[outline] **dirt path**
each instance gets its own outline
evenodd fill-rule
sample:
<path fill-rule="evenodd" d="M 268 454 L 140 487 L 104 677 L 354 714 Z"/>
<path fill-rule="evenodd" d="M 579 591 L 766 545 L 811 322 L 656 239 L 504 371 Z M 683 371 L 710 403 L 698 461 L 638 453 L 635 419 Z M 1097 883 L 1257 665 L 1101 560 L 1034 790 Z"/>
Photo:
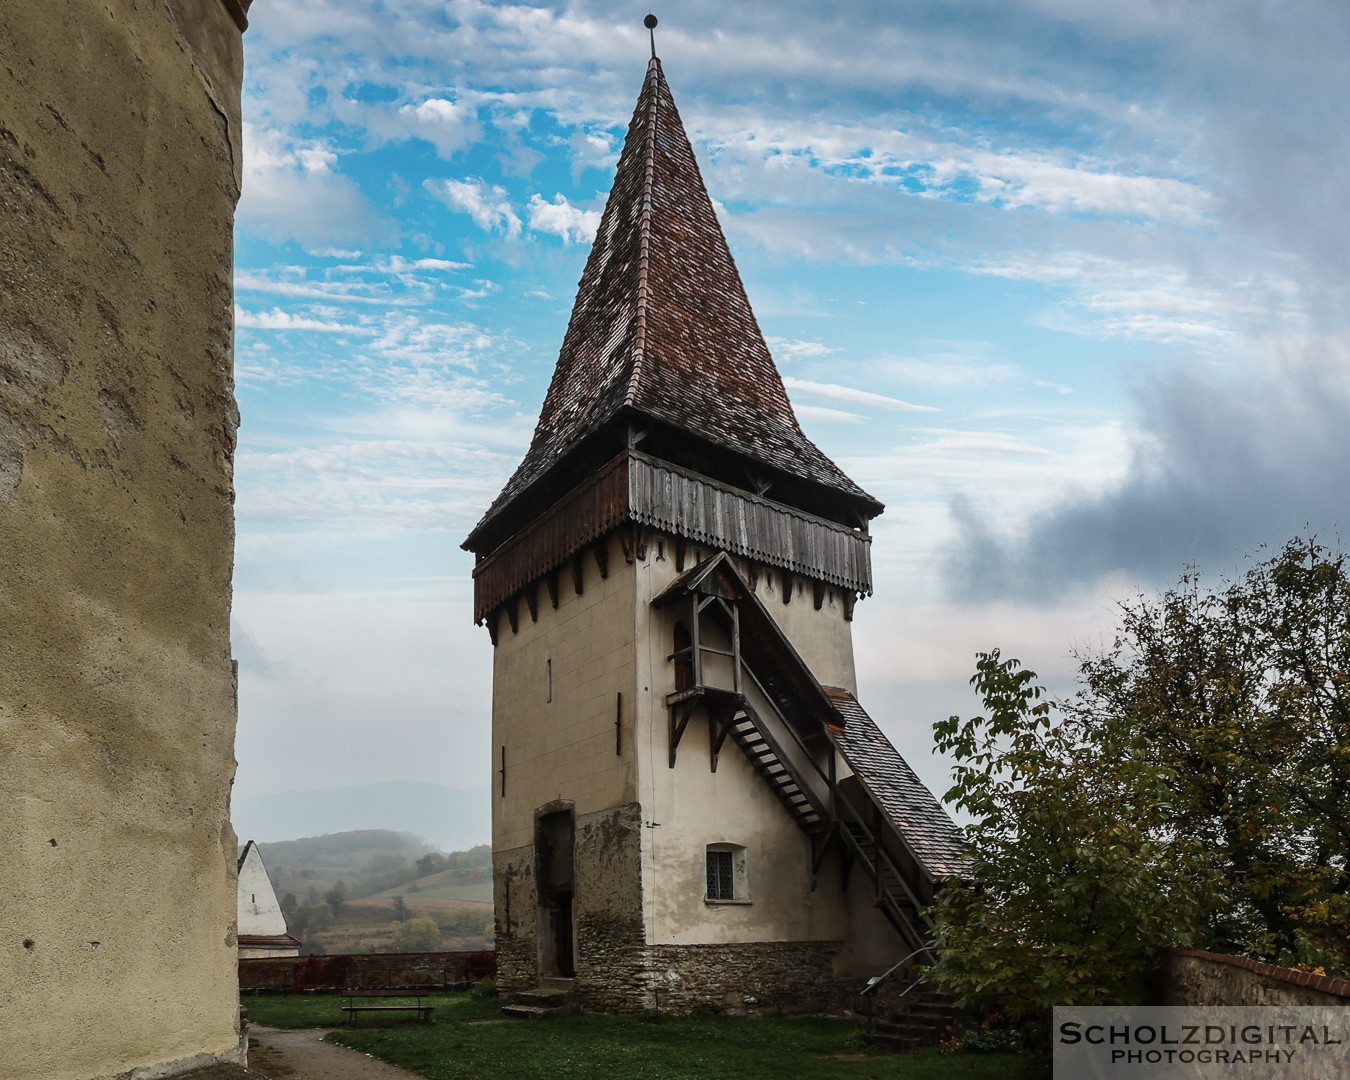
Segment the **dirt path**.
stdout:
<path fill-rule="evenodd" d="M 324 1042 L 323 1038 L 331 1029 L 322 1028 L 291 1030 L 283 1030 L 252 1024 L 248 1034 L 259 1043 L 249 1050 L 249 1068 L 273 1080 L 423 1080 L 418 1074 L 382 1062 L 363 1053 Z"/>

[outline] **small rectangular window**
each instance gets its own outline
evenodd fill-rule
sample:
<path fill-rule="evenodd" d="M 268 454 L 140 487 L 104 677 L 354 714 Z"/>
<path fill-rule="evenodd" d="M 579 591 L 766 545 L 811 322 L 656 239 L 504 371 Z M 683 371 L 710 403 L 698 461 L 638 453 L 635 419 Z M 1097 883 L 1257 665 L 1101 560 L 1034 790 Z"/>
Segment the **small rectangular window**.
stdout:
<path fill-rule="evenodd" d="M 707 860 L 707 900 L 735 900 L 732 851 L 711 849 L 706 852 Z"/>

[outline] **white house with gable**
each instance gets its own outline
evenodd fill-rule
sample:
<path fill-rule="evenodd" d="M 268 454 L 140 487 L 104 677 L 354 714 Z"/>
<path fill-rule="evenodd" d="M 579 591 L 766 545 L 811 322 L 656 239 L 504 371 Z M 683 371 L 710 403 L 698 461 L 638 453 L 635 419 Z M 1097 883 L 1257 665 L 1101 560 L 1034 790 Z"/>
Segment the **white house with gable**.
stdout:
<path fill-rule="evenodd" d="M 282 956 L 295 956 L 299 954 L 300 941 L 288 932 L 286 922 L 257 845 L 250 839 L 238 859 L 238 942 L 240 959 Z"/>

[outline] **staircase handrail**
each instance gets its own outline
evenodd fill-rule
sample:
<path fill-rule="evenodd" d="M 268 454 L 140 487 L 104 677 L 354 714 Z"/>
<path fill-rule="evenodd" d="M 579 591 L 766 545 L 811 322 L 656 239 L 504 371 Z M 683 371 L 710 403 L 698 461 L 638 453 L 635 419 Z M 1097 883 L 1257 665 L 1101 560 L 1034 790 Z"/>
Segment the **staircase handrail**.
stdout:
<path fill-rule="evenodd" d="M 860 995 L 875 995 L 895 971 L 903 967 L 916 957 L 923 953 L 928 953 L 936 963 L 937 953 L 929 946 L 920 946 L 888 969 L 881 975 L 870 978 Z M 902 994 L 906 994 L 925 976 L 921 975 L 920 978 L 911 983 Z"/>

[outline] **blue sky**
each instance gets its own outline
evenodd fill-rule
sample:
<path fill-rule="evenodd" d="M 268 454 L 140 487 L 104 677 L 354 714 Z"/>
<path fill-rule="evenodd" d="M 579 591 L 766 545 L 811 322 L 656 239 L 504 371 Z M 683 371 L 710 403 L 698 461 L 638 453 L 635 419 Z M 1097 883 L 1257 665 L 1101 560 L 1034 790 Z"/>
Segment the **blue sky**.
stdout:
<path fill-rule="evenodd" d="M 807 434 L 889 509 L 875 525 L 876 596 L 859 605 L 855 627 L 862 701 L 933 788 L 945 790 L 945 765 L 930 754 L 932 721 L 978 707 L 966 684 L 976 650 L 998 646 L 1065 686 L 1073 651 L 1110 637 L 1115 601 L 1172 580 L 1191 559 L 1215 576 L 1240 570 L 1242 555 L 1311 527 L 1333 539 L 1349 518 L 1350 227 L 1347 216 L 1350 8 L 1339 1 L 1028 0 L 733 4 L 687 1 L 658 10 L 657 48 L 756 312 Z M 235 625 L 240 684 L 237 796 L 401 778 L 487 788 L 490 643 L 470 619 L 470 557 L 457 547 L 523 454 L 562 338 L 576 286 L 647 61 L 646 6 L 598 1 L 534 6 L 469 0 L 263 0 L 246 35 L 245 188 L 237 223 L 238 520 Z"/>

